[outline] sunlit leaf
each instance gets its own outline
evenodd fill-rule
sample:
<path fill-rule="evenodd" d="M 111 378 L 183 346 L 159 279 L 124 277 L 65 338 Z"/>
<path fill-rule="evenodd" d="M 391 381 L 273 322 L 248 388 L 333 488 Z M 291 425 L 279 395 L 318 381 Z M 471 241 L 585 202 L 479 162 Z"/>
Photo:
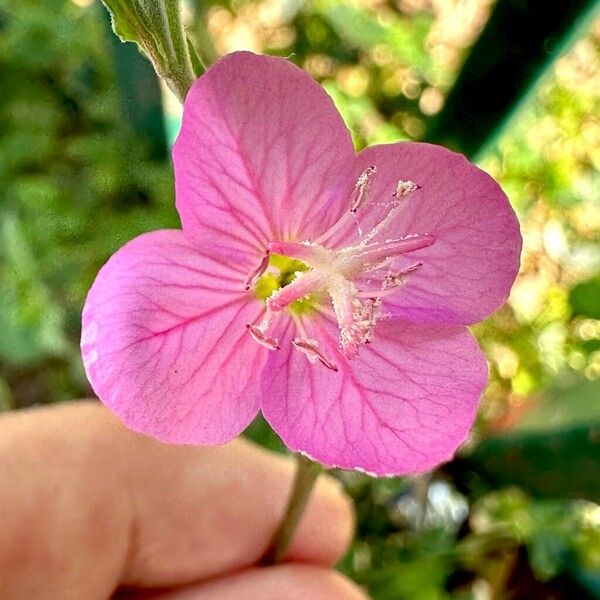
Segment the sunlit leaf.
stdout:
<path fill-rule="evenodd" d="M 569 296 L 569 301 L 574 315 L 578 315 L 588 317 L 594 319 L 600 319 L 600 276 L 599 276 L 576 285 L 571 290 Z"/>

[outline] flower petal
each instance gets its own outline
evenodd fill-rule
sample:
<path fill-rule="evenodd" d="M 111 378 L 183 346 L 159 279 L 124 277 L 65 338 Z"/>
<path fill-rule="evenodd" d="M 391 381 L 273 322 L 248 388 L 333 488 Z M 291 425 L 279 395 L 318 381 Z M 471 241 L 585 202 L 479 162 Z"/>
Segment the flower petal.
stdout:
<path fill-rule="evenodd" d="M 357 216 L 365 233 L 372 226 L 377 212 L 387 214 L 398 180 L 410 180 L 422 187 L 404 198 L 404 203 L 385 232 L 386 238 L 397 238 L 411 234 L 432 234 L 436 239 L 432 246 L 408 254 L 401 266 L 422 262 L 423 266 L 408 277 L 406 286 L 386 302 L 386 309 L 406 320 L 424 323 L 469 324 L 479 321 L 494 312 L 506 299 L 519 267 L 521 240 L 517 218 L 505 195 L 497 183 L 487 174 L 467 161 L 463 156 L 438 146 L 421 143 L 399 143 L 368 148 L 358 155 L 355 172 L 359 173 L 368 165 L 375 165 L 378 171 L 372 179 L 370 210 Z"/>
<path fill-rule="evenodd" d="M 82 336 L 82 353 L 87 375 L 97 395 L 131 428 L 167 442 L 203 444 L 215 444 L 229 440 L 242 431 L 256 414 L 259 404 L 259 387 L 256 376 L 266 361 L 267 352 L 251 340 L 246 331 L 246 323 L 255 321 L 262 309 L 260 303 L 247 299 L 240 284 L 242 275 L 230 265 L 206 256 L 193 246 L 182 231 L 162 230 L 139 236 L 119 250 L 100 271 L 88 295 L 83 313 Z"/>
<path fill-rule="evenodd" d="M 277 354 L 271 355 L 266 368 L 261 408 L 265 417 L 289 448 L 302 452 L 327 465 L 357 469 L 380 475 L 398 475 L 426 471 L 450 459 L 459 445 L 465 440 L 472 425 L 480 395 L 488 377 L 486 361 L 476 341 L 465 327 L 416 326 L 396 321 L 380 322 L 374 341 L 361 349 L 356 359 L 348 361 L 339 353 L 336 326 L 328 320 L 320 318 L 304 324 L 309 335 L 318 340 L 322 351 L 339 368 L 336 372 L 317 363 L 311 363 L 285 341 Z"/>
<path fill-rule="evenodd" d="M 309 75 L 285 59 L 260 56 L 247 52 L 237 52 L 224 57 L 194 84 L 185 101 L 181 131 L 173 149 L 177 205 L 185 233 L 211 245 L 212 251 L 234 256 L 245 268 L 254 267 L 270 241 L 315 237 L 336 221 L 344 207 L 344 201 L 337 192 L 342 182 L 350 176 L 354 154 L 349 132 L 328 95 Z M 247 264 L 249 251 L 252 265 Z"/>

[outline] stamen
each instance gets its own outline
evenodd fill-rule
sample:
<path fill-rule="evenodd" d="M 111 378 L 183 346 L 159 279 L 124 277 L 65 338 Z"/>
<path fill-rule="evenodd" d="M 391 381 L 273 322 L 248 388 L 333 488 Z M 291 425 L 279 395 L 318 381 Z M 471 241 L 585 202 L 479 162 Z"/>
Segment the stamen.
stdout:
<path fill-rule="evenodd" d="M 322 263 L 327 263 L 331 261 L 332 252 L 319 245 L 307 241 L 295 242 L 273 241 L 268 244 L 268 250 L 276 254 L 280 254 L 306 263 L 311 266 L 316 266 Z"/>
<path fill-rule="evenodd" d="M 362 343 L 370 343 L 373 338 L 375 325 L 378 319 L 379 311 L 381 304 L 381 299 L 378 297 L 374 298 L 369 298 L 363 302 L 355 298 L 355 311 L 354 315 L 355 319 L 355 325 L 361 332 L 363 338 Z"/>
<path fill-rule="evenodd" d="M 357 291 L 355 286 L 343 277 L 337 277 L 332 280 L 328 291 L 330 295 L 334 312 L 340 328 L 353 326 L 353 299 Z"/>
<path fill-rule="evenodd" d="M 409 180 L 399 180 L 396 185 L 396 190 L 392 195 L 395 197 L 404 197 L 417 190 L 417 189 L 421 189 L 421 186 Z"/>
<path fill-rule="evenodd" d="M 413 192 L 422 188 L 421 186 L 411 181 L 407 181 L 399 180 L 396 185 L 396 189 L 392 196 L 398 199 L 393 207 L 389 210 L 384 218 L 363 238 L 362 243 L 367 244 L 387 227 L 391 221 L 395 219 L 398 212 L 405 204 L 399 200 L 407 196 Z"/>
<path fill-rule="evenodd" d="M 329 241 L 337 233 L 347 228 L 352 220 L 355 221 L 360 235 L 362 235 L 362 230 L 356 218 L 356 213 L 360 207 L 365 205 L 369 198 L 368 192 L 372 177 L 378 172 L 374 165 L 366 168 L 358 178 L 350 197 L 350 209 L 324 233 L 315 240 L 315 244 L 323 244 Z"/>
<path fill-rule="evenodd" d="M 405 284 L 409 274 L 419 269 L 423 266 L 423 263 L 418 262 L 399 271 L 395 272 L 391 272 L 386 275 L 383 280 L 379 291 L 361 291 L 356 294 L 356 297 L 360 299 L 371 298 L 375 297 L 380 300 L 385 297 L 390 295 L 395 292 L 397 288 Z"/>
<path fill-rule="evenodd" d="M 388 273 L 385 277 L 382 283 L 382 291 L 386 290 L 403 285 L 405 283 L 407 275 L 422 267 L 424 263 L 418 262 L 395 273 Z"/>
<path fill-rule="evenodd" d="M 267 333 L 276 314 L 286 311 L 295 323 L 297 337 L 292 340 L 293 346 L 305 355 L 311 363 L 319 362 L 330 370 L 338 371 L 338 366 L 323 353 L 317 340 L 309 337 L 304 329 L 300 315 L 304 305 L 293 304 L 305 298 L 310 298 L 310 304 L 321 300 L 324 293 L 329 295 L 339 330 L 339 340 L 343 354 L 348 360 L 356 357 L 362 345 L 371 343 L 378 321 L 390 316 L 381 312 L 383 298 L 397 292 L 411 273 L 423 266 L 420 261 L 401 268 L 397 266 L 398 258 L 436 243 L 433 234 L 417 233 L 394 239 L 386 239 L 386 231 L 391 222 L 399 217 L 399 211 L 407 205 L 403 199 L 421 188 L 415 182 L 401 180 L 397 181 L 392 200 L 380 201 L 376 207 L 377 216 L 370 217 L 377 223 L 368 233 L 353 245 L 339 249 L 333 239 L 347 229 L 351 220 L 358 224 L 357 212 L 366 206 L 371 178 L 377 171 L 373 165 L 361 172 L 352 192 L 349 210 L 325 233 L 315 240 L 305 241 L 270 241 L 259 266 L 245 281 L 246 290 L 256 284 L 276 258 L 287 257 L 286 267 L 277 281 L 281 287 L 271 292 L 272 287 L 259 297 L 266 300 L 266 311 L 260 324 L 247 324 L 248 332 L 255 341 L 270 350 L 279 350 L 278 340 Z M 357 282 L 363 282 L 367 288 L 373 284 L 380 287 L 374 291 L 357 288 Z"/>
<path fill-rule="evenodd" d="M 248 276 L 244 282 L 244 289 L 247 291 L 256 285 L 258 281 L 268 268 L 269 264 L 270 253 L 268 249 L 267 249 L 264 254 L 258 267 L 251 273 Z"/>
<path fill-rule="evenodd" d="M 267 335 L 265 331 L 259 326 L 255 325 L 247 324 L 247 328 L 250 335 L 256 342 L 270 350 L 278 350 L 280 349 L 277 338 L 272 337 Z"/>
<path fill-rule="evenodd" d="M 379 311 L 381 304 L 380 298 L 376 297 L 365 298 L 362 302 L 357 296 L 353 300 L 352 324 L 349 326 L 342 326 L 340 329 L 340 341 L 345 354 L 348 359 L 356 358 L 360 345 L 370 343 L 374 335 L 375 326 L 379 318 Z"/>
<path fill-rule="evenodd" d="M 304 354 L 312 362 L 319 362 L 329 369 L 337 372 L 338 368 L 336 364 L 329 360 L 322 352 L 319 348 L 318 341 L 313 339 L 295 338 L 292 342 L 295 348 Z"/>
<path fill-rule="evenodd" d="M 351 197 L 351 205 L 350 212 L 354 214 L 363 203 L 367 200 L 367 196 L 370 179 L 377 171 L 375 166 L 368 166 L 361 174 L 357 180 L 354 190 Z"/>
<path fill-rule="evenodd" d="M 350 275 L 356 272 L 361 272 L 381 267 L 384 262 L 389 260 L 395 256 L 411 252 L 428 247 L 435 242 L 434 236 L 430 234 L 414 234 L 398 239 L 387 240 L 384 242 L 377 242 L 366 245 L 360 244 L 362 250 L 359 254 L 355 249 L 350 249 L 356 253 L 350 255 L 344 266 L 344 271 Z"/>

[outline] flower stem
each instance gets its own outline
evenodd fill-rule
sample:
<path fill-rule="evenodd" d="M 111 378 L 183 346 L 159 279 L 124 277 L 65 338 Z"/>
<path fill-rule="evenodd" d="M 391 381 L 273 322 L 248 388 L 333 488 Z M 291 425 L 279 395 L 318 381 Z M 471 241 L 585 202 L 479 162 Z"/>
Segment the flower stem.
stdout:
<path fill-rule="evenodd" d="M 182 21 L 181 8 L 179 0 L 165 0 L 164 5 L 165 18 L 168 35 L 169 48 L 168 59 L 168 67 L 171 78 L 173 91 L 178 95 L 179 99 L 183 102 L 188 91 L 195 79 L 195 74 L 193 69 L 187 40 Z"/>
<path fill-rule="evenodd" d="M 323 470 L 322 466 L 312 461 L 303 455 L 299 453 L 295 454 L 296 462 L 296 473 L 291 493 L 281 522 L 274 534 L 270 545 L 261 562 L 267 565 L 280 562 L 284 557 L 310 497 L 311 492 L 319 475 Z"/>

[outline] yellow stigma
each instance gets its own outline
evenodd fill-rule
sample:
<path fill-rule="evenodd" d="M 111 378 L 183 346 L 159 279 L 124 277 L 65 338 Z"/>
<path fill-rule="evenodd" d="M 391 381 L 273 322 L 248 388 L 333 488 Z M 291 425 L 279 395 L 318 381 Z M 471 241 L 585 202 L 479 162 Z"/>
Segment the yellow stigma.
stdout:
<path fill-rule="evenodd" d="M 266 272 L 258 280 L 254 288 L 254 292 L 257 298 L 265 302 L 272 293 L 286 286 L 292 282 L 298 272 L 308 271 L 309 267 L 301 261 L 277 254 L 271 254 L 269 258 L 269 264 Z M 314 307 L 313 299 L 311 296 L 299 299 L 291 304 L 286 308 L 292 313 L 297 315 L 306 314 L 312 311 Z"/>

